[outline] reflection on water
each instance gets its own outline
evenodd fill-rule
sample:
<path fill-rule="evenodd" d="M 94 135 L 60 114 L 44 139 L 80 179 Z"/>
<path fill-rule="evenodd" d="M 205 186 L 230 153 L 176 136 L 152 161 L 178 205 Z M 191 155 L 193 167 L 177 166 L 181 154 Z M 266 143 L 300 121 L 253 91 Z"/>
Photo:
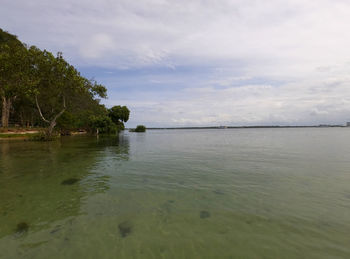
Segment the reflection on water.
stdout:
<path fill-rule="evenodd" d="M 350 254 L 350 206 L 350 131 L 346 129 L 249 129 L 245 130 L 177 130 L 151 131 L 141 134 L 127 132 L 113 138 L 66 137 L 57 142 L 42 143 L 32 142 L 0 142 L 0 258 L 262 258 L 327 258 L 332 257 L 347 258 Z"/>
<path fill-rule="evenodd" d="M 0 223 L 0 238 L 8 236 L 9 238 L 25 234 L 29 228 L 31 233 L 44 230 L 52 234 L 58 232 L 66 224 L 70 222 L 76 216 L 82 213 L 81 206 L 90 194 L 106 191 L 109 187 L 108 181 L 109 177 L 100 172 L 97 174 L 93 173 L 95 165 L 104 161 L 105 153 L 113 153 L 114 159 L 127 159 L 129 146 L 127 137 L 121 138 L 122 148 L 118 137 L 105 139 L 73 138 L 64 138 L 59 142 L 38 143 L 34 142 L 0 142 L 0 149 L 1 164 L 0 169 Z M 60 221 L 58 225 L 52 223 Z"/>

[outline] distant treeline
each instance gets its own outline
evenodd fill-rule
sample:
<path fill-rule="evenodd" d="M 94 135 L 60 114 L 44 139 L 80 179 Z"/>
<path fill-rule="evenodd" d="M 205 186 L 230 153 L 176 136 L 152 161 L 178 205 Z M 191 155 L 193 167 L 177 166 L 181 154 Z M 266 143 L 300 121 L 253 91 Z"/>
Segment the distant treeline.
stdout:
<path fill-rule="evenodd" d="M 146 129 L 153 130 L 178 130 L 185 129 L 183 130 L 190 129 L 250 129 L 263 128 L 261 129 L 268 128 L 319 128 L 338 127 L 346 127 L 348 126 L 340 125 L 321 125 L 311 126 L 313 125 L 307 126 L 277 126 L 273 125 L 269 126 L 268 125 L 266 126 L 224 126 L 226 127 L 221 126 L 217 126 L 199 127 L 170 127 L 148 128 Z"/>
<path fill-rule="evenodd" d="M 56 129 L 62 132 L 68 132 L 72 130 L 83 129 L 92 132 L 111 133 L 125 128 L 124 124 L 129 118 L 130 112 L 126 106 L 118 106 L 108 109 L 100 103 L 100 99 L 108 97 L 106 87 L 82 76 L 77 69 L 65 60 L 60 52 L 55 55 L 46 50 L 41 50 L 35 46 L 29 46 L 18 40 L 16 36 L 0 29 L 0 95 L 2 108 L 1 113 L 1 127 L 6 128 L 10 126 L 33 127 L 45 127 L 47 136 L 51 137 Z"/>

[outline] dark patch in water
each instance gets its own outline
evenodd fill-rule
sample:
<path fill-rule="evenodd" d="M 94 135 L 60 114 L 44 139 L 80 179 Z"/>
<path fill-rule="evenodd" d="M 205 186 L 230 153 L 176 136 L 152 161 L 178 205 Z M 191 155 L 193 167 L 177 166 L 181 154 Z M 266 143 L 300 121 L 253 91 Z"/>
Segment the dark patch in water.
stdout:
<path fill-rule="evenodd" d="M 169 203 L 174 203 L 176 201 L 172 200 L 168 200 Z"/>
<path fill-rule="evenodd" d="M 59 231 L 61 229 L 55 229 L 51 231 L 50 234 L 53 234 Z"/>
<path fill-rule="evenodd" d="M 179 181 L 180 186 L 181 185 L 184 185 L 186 183 L 183 181 Z"/>
<path fill-rule="evenodd" d="M 220 195 L 224 195 L 225 193 L 223 191 L 219 190 L 214 190 L 213 193 Z"/>
<path fill-rule="evenodd" d="M 29 225 L 25 222 L 20 222 L 22 223 L 18 223 L 16 229 L 16 233 L 21 234 L 26 233 L 28 231 L 29 227 Z"/>
<path fill-rule="evenodd" d="M 67 179 L 61 182 L 62 185 L 72 185 L 79 181 L 79 179 L 75 178 L 71 178 Z"/>
<path fill-rule="evenodd" d="M 129 235 L 132 231 L 132 226 L 130 222 L 126 221 L 124 222 L 123 222 L 118 225 L 119 231 L 122 237 L 124 238 Z"/>
<path fill-rule="evenodd" d="M 50 230 L 50 234 L 53 234 L 61 230 L 61 225 L 57 225 L 51 232 Z"/>
<path fill-rule="evenodd" d="M 200 218 L 204 219 L 205 218 L 209 218 L 210 217 L 210 213 L 207 211 L 201 211 L 200 214 Z"/>

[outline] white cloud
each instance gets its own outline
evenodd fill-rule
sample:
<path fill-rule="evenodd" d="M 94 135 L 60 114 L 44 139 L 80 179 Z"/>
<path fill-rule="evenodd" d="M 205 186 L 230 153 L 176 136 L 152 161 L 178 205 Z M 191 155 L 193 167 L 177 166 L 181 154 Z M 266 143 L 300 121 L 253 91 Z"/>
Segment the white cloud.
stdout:
<path fill-rule="evenodd" d="M 131 1 L 127 0 L 73 1 L 68 0 L 50 1 L 39 0 L 25 1 L 1 0 L 0 23 L 5 29 L 20 36 L 25 42 L 54 51 L 63 51 L 70 61 L 79 66 L 97 66 L 112 69 L 127 69 L 156 67 L 170 67 L 176 69 L 183 66 L 212 68 L 209 76 L 202 80 L 198 79 L 188 82 L 186 78 L 174 78 L 179 84 L 183 83 L 189 90 L 165 96 L 157 95 L 157 99 L 146 95 L 150 102 L 141 104 L 141 94 L 129 98 L 129 105 L 135 108 L 135 123 L 142 120 L 159 125 L 164 124 L 218 124 L 299 123 L 340 122 L 349 119 L 350 34 L 348 33 L 350 2 L 346 0 L 266 0 L 262 1 L 250 0 L 176 0 L 147 0 Z M 261 77 L 264 82 L 251 84 L 244 81 Z M 114 103 L 122 100 L 115 96 L 107 102 Z M 154 84 L 160 85 L 162 80 L 154 79 Z M 140 109 L 148 111 L 145 117 Z"/>
<path fill-rule="evenodd" d="M 109 51 L 113 49 L 114 45 L 113 41 L 109 35 L 105 34 L 100 34 L 100 33 L 95 35 L 91 35 L 90 39 L 85 43 L 85 45 L 80 48 L 80 52 L 82 57 L 89 59 L 95 59 L 99 58 L 104 55 L 106 55 Z"/>
<path fill-rule="evenodd" d="M 132 107 L 134 113 L 130 124 L 135 124 L 140 121 L 148 125 L 164 125 L 168 126 L 177 125 L 185 126 L 216 125 L 264 125 L 268 124 L 285 125 L 316 125 L 326 123 L 337 123 L 342 124 L 350 118 L 350 87 L 350 78 L 345 82 L 339 83 L 335 81 L 324 82 L 306 81 L 286 84 L 279 87 L 268 85 L 247 85 L 216 89 L 212 87 L 187 89 L 178 94 L 170 101 L 155 100 L 151 103 L 145 104 L 141 102 L 135 101 Z"/>

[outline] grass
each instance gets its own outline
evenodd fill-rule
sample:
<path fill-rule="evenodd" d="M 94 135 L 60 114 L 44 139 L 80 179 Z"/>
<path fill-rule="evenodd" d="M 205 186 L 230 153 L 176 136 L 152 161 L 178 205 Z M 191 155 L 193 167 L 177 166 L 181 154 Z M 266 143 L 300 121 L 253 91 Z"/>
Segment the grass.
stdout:
<path fill-rule="evenodd" d="M 27 139 L 35 136 L 39 133 L 36 133 L 42 129 L 42 128 L 35 128 L 15 127 L 9 127 L 7 128 L 0 128 L 0 139 Z"/>
<path fill-rule="evenodd" d="M 9 132 L 13 133 L 20 132 L 18 133 L 23 133 L 27 131 L 39 131 L 44 129 L 45 128 L 37 127 L 28 128 L 24 127 L 12 127 L 4 128 L 0 127 L 0 134 L 3 133 L 9 133 Z"/>

